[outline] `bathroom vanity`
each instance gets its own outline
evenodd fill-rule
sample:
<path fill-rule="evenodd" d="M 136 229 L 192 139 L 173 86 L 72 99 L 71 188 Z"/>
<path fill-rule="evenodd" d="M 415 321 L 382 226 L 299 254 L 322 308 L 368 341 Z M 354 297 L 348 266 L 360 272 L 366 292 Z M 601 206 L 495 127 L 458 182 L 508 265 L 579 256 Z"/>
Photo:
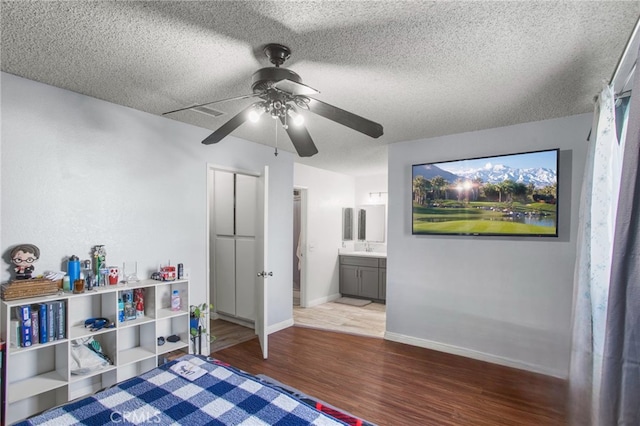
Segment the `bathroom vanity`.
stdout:
<path fill-rule="evenodd" d="M 376 301 L 383 302 L 386 300 L 386 254 L 373 252 L 360 252 L 354 251 L 347 254 L 339 254 L 339 287 L 340 293 L 344 296 L 369 299 Z"/>

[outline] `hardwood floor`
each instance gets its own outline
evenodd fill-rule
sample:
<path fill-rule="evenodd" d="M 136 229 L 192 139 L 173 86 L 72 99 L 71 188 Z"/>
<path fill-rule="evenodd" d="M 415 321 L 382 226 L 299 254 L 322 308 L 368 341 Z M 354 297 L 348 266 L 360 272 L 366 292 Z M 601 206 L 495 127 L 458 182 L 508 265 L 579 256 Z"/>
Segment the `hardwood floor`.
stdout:
<path fill-rule="evenodd" d="M 566 381 L 545 376 L 376 338 L 318 330 L 294 326 L 269 335 L 269 360 L 263 360 L 257 338 L 215 352 L 215 357 L 253 374 L 264 374 L 379 425 L 565 425 Z"/>
<path fill-rule="evenodd" d="M 210 326 L 211 334 L 216 337 L 210 347 L 212 353 L 234 345 L 257 337 L 254 329 L 235 324 L 221 319 L 210 320 Z"/>

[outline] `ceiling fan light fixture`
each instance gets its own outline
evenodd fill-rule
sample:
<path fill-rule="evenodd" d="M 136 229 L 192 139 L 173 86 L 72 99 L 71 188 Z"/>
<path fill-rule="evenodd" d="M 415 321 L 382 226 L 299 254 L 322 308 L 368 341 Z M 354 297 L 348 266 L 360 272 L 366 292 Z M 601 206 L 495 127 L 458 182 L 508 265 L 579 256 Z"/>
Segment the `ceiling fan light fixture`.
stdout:
<path fill-rule="evenodd" d="M 250 122 L 257 123 L 259 120 L 261 115 L 265 112 L 264 108 L 257 105 L 249 111 L 248 118 Z"/>
<path fill-rule="evenodd" d="M 304 117 L 298 113 L 292 108 L 294 107 L 290 107 L 287 112 L 287 113 L 292 120 L 292 123 L 297 126 L 301 126 L 304 122 Z"/>
<path fill-rule="evenodd" d="M 202 141 L 206 145 L 216 144 L 234 131 L 246 121 L 258 122 L 261 116 L 266 113 L 274 119 L 280 121 L 295 149 L 300 157 L 311 157 L 319 152 L 304 124 L 304 116 L 298 114 L 297 108 L 301 108 L 358 132 L 376 138 L 383 134 L 383 128 L 380 124 L 311 97 L 309 96 L 320 92 L 304 84 L 299 75 L 288 69 L 279 67 L 290 57 L 290 50 L 285 46 L 277 44 L 270 44 L 265 47 L 264 51 L 274 66 L 260 69 L 252 75 L 252 94 L 195 105 L 168 112 L 167 114 L 226 101 L 258 97 L 260 101 L 247 106 Z"/>

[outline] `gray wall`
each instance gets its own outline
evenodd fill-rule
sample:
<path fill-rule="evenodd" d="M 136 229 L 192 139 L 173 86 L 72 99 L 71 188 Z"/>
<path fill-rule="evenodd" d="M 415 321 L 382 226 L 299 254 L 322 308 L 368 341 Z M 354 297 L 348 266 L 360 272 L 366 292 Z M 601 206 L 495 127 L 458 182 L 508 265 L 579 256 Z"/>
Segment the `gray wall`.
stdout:
<path fill-rule="evenodd" d="M 567 376 L 570 347 L 570 326 L 578 210 L 591 114 L 585 114 L 572 117 L 389 145 L 389 192 L 387 306 L 387 338 L 561 377 Z M 556 238 L 478 237 L 469 236 L 411 236 L 411 168 L 414 164 L 554 148 L 561 148 L 559 185 L 560 235 Z"/>
<path fill-rule="evenodd" d="M 274 158 L 272 148 L 230 137 L 213 146 L 204 146 L 200 142 L 210 131 L 13 76 L 2 72 L 1 187 L 1 218 L 0 249 L 3 256 L 11 246 L 20 243 L 35 243 L 42 252 L 35 271 L 62 270 L 64 257 L 74 254 L 88 259 L 92 245 L 105 244 L 108 262 L 120 266 L 124 260 L 138 260 L 139 275 L 146 276 L 162 262 L 183 263 L 190 269 L 193 301 L 205 301 L 207 272 L 206 197 L 207 163 L 258 172 L 268 165 L 270 169 L 269 240 L 269 269 L 275 273 L 269 282 L 268 305 L 269 325 L 291 320 L 291 268 L 293 155 L 285 152 Z M 0 278 L 5 282 L 9 277 L 9 267 L 6 263 Z"/>

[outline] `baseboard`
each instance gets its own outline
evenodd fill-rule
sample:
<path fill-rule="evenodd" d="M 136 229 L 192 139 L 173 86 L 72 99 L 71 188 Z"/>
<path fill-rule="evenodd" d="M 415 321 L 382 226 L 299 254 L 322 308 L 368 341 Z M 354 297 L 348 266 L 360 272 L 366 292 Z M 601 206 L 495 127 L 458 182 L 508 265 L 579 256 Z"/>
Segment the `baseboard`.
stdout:
<path fill-rule="evenodd" d="M 254 322 L 252 321 L 227 315 L 222 313 L 216 313 L 216 318 L 214 319 L 219 319 L 240 325 L 246 327 L 254 329 L 255 327 Z"/>
<path fill-rule="evenodd" d="M 335 294 L 313 300 L 308 302 L 306 307 L 311 307 L 315 306 L 334 301 L 341 297 L 342 296 L 338 293 Z"/>
<path fill-rule="evenodd" d="M 294 325 L 294 321 L 292 317 L 289 319 L 272 325 L 267 328 L 267 334 L 271 334 L 281 330 L 285 329 Z"/>
<path fill-rule="evenodd" d="M 386 331 L 384 337 L 387 340 L 393 341 L 451 354 L 496 364 L 563 379 L 567 379 L 567 375 L 565 371 L 561 371 L 508 358 L 460 347 L 404 335 L 392 332 Z"/>

